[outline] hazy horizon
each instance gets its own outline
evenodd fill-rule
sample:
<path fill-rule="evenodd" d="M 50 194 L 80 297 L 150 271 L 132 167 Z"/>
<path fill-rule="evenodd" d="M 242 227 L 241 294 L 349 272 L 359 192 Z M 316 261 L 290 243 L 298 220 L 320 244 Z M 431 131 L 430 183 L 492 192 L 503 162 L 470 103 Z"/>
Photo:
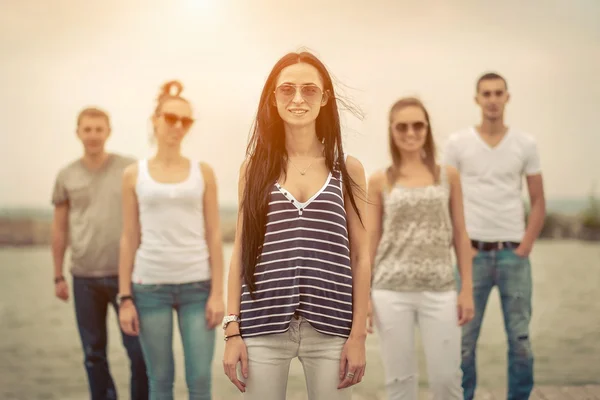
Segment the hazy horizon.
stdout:
<path fill-rule="evenodd" d="M 284 54 L 304 46 L 318 55 L 341 83 L 339 95 L 350 98 L 366 114 L 362 122 L 343 113 L 345 151 L 361 159 L 368 175 L 389 163 L 386 126 L 389 107 L 399 96 L 412 95 L 422 98 L 430 113 L 440 155 L 449 133 L 479 123 L 479 111 L 473 101 L 475 80 L 489 69 L 505 75 L 512 98 L 507 107 L 506 124 L 533 135 L 539 144 L 547 198 L 587 198 L 594 182 L 600 179 L 599 137 L 596 118 L 600 104 L 600 82 L 596 77 L 600 66 L 600 2 L 585 0 L 552 3 L 537 1 L 525 3 L 514 0 L 497 3 L 466 0 L 449 3 L 441 0 L 419 2 L 380 0 L 367 3 L 356 1 L 304 1 L 301 8 L 271 0 L 179 0 L 158 4 L 136 1 L 121 3 L 115 0 L 85 4 L 74 0 L 56 0 L 50 4 L 27 0 L 6 3 L 0 16 L 0 44 L 4 56 L 0 71 L 0 111 L 0 145 L 2 156 L 0 207 L 48 207 L 55 176 L 58 170 L 81 155 L 81 147 L 74 134 L 76 114 L 86 106 L 97 105 L 110 112 L 113 130 L 106 149 L 139 158 L 153 154 L 149 142 L 150 116 L 161 83 L 178 78 L 184 85 L 183 95 L 190 99 L 198 121 L 184 142 L 185 155 L 211 163 L 218 179 L 220 204 L 227 207 L 237 202 L 237 175 L 262 86 L 273 64 Z"/>
<path fill-rule="evenodd" d="M 546 198 L 546 207 L 548 213 L 555 213 L 574 216 L 578 215 L 587 210 L 590 205 L 588 197 L 565 198 L 555 197 Z M 51 203 L 37 207 L 26 207 L 15 205 L 0 205 L 0 217 L 17 218 L 51 218 L 53 209 Z M 221 202 L 219 205 L 220 212 L 224 215 L 229 215 L 237 213 L 237 204 L 233 203 L 225 203 Z"/>

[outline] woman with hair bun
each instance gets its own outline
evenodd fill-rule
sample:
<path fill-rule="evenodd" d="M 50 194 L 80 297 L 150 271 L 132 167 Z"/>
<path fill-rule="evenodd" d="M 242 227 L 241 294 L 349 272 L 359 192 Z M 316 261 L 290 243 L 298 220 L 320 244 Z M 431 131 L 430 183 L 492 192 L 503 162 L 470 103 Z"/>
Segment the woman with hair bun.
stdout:
<path fill-rule="evenodd" d="M 190 400 L 211 399 L 211 366 L 214 350 L 215 328 L 223 318 L 223 267 L 216 180 L 211 167 L 205 163 L 183 157 L 180 145 L 194 122 L 190 102 L 181 96 L 182 85 L 174 80 L 163 85 L 152 120 L 157 151 L 152 158 L 142 160 L 126 169 L 123 179 L 123 228 L 120 247 L 119 311 L 121 327 L 125 333 L 139 336 L 148 371 L 151 400 L 172 400 L 174 380 L 173 333 L 173 309 L 177 314 L 177 320 L 184 350 L 186 380 Z"/>

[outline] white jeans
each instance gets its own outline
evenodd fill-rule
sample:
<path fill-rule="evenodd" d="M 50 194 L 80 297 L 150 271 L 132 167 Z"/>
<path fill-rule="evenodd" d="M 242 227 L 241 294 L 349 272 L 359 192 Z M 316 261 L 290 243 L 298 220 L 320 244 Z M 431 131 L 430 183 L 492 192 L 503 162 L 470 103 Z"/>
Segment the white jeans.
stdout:
<path fill-rule="evenodd" d="M 244 341 L 247 347 L 249 362 L 248 379 L 245 380 L 246 388 L 243 398 L 247 400 L 284 400 L 286 396 L 287 382 L 291 360 L 297 356 L 303 367 L 306 381 L 309 400 L 351 400 L 352 388 L 337 389 L 339 382 L 339 366 L 342 350 L 347 339 L 317 332 L 306 319 L 293 317 L 291 322 L 290 329 L 285 333 L 245 338 Z"/>
<path fill-rule="evenodd" d="M 380 336 L 383 364 L 386 377 L 385 381 L 389 400 L 416 400 L 418 396 L 418 374 L 414 337 L 415 325 L 419 325 L 427 364 L 429 386 L 435 400 L 463 400 L 461 362 L 461 330 L 458 324 L 457 305 L 457 295 L 455 291 L 441 292 L 400 292 L 384 290 L 373 290 L 372 295 L 376 327 Z"/>

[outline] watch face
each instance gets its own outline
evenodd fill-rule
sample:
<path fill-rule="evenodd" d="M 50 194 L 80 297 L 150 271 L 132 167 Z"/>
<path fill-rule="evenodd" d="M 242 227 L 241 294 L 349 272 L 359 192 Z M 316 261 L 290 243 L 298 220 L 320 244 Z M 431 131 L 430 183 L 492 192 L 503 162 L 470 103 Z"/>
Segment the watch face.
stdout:
<path fill-rule="evenodd" d="M 223 320 L 223 324 L 222 325 L 223 329 L 226 329 L 227 324 L 233 321 L 236 321 L 237 319 L 237 317 L 235 316 L 225 316 Z"/>

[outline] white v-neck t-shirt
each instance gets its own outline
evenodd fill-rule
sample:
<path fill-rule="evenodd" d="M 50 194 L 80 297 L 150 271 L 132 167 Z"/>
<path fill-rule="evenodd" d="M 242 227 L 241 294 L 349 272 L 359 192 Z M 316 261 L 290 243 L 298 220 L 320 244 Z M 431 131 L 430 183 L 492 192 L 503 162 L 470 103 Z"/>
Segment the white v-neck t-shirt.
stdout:
<path fill-rule="evenodd" d="M 467 231 L 471 239 L 483 241 L 522 241 L 525 230 L 523 186 L 524 176 L 540 174 L 541 169 L 537 145 L 533 137 L 517 130 L 510 129 L 495 147 L 490 147 L 481 137 L 474 127 L 469 128 L 455 133 L 450 136 L 446 145 L 444 156 L 444 163 L 453 166 L 459 170 L 462 184 Z"/>

